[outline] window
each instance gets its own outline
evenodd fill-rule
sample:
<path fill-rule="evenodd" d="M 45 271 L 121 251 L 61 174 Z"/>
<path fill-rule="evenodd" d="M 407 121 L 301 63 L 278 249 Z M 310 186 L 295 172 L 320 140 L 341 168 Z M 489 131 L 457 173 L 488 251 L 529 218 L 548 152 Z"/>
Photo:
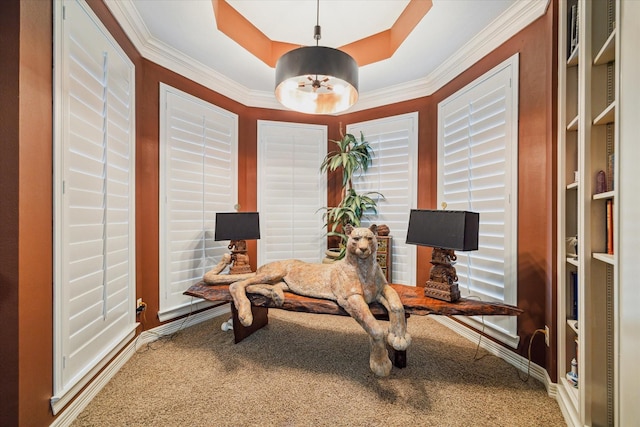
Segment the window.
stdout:
<path fill-rule="evenodd" d="M 198 281 L 228 252 L 228 242 L 214 242 L 215 218 L 216 212 L 233 212 L 237 197 L 237 137 L 238 119 L 236 115 L 162 83 L 160 90 L 160 288 L 160 305 L 159 320 L 164 321 L 203 307 L 210 304 L 199 299 L 194 307 L 192 298 L 182 294 L 187 288 Z"/>
<path fill-rule="evenodd" d="M 133 337 L 135 329 L 135 249 L 134 92 L 134 66 L 85 3 L 65 1 L 55 3 L 55 113 L 54 160 L 55 205 L 54 266 L 54 397 L 50 400 L 54 415 Z"/>
<path fill-rule="evenodd" d="M 466 297 L 489 301 L 497 301 L 515 305 L 517 301 L 517 170 L 518 136 L 517 124 L 518 110 L 518 56 L 515 55 L 438 105 L 438 205 L 445 201 L 449 210 L 468 210 L 480 213 L 479 247 L 478 251 L 464 252 L 458 251 L 456 267 L 461 294 Z M 516 317 L 491 316 L 484 318 L 461 319 L 514 347 L 518 344 Z M 483 322 L 487 329 L 477 323 Z"/>
<path fill-rule="evenodd" d="M 362 224 L 367 226 L 372 223 L 385 224 L 389 227 L 392 238 L 392 282 L 400 284 L 415 284 L 416 270 L 416 251 L 414 247 L 405 244 L 410 210 L 417 205 L 417 185 L 418 112 L 348 125 L 347 132 L 360 139 L 360 131 L 372 147 L 374 154 L 371 166 L 365 174 L 354 178 L 353 185 L 358 192 L 377 191 L 385 197 L 378 202 L 378 215 L 371 218 L 363 218 Z"/>
<path fill-rule="evenodd" d="M 327 141 L 327 126 L 265 121 L 258 121 L 258 207 L 260 214 L 261 238 L 258 242 L 258 266 L 273 261 L 294 258 L 313 263 L 321 262 L 327 245 L 321 208 L 327 204 L 326 175 L 320 172 L 320 166 L 326 153 Z"/>

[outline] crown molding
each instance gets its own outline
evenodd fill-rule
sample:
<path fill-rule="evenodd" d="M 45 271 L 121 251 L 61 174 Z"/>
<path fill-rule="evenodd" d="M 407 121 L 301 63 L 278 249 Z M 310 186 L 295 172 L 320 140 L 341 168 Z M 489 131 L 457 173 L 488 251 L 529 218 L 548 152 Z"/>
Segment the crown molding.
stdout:
<path fill-rule="evenodd" d="M 138 12 L 131 2 L 112 0 L 104 0 L 107 6 L 135 47 L 144 58 L 164 67 L 208 88 L 245 105 L 250 105 L 252 100 L 262 98 L 257 94 L 252 92 L 247 87 L 243 86 L 166 44 L 152 36 Z M 280 105 L 272 94 L 274 103 Z"/>
<path fill-rule="evenodd" d="M 526 1 L 518 1 L 497 18 L 493 22 L 448 59 L 429 75 L 430 89 L 432 93 L 442 87 L 491 52 L 543 15 L 547 8 L 550 0 L 528 0 Z"/>
<path fill-rule="evenodd" d="M 495 49 L 543 15 L 546 11 L 550 0 L 519 0 L 426 77 L 405 83 L 361 94 L 356 105 L 342 114 L 355 112 L 431 95 Z M 127 35 L 143 57 L 246 106 L 251 107 L 286 110 L 275 98 L 273 92 L 268 92 L 251 90 L 227 77 L 185 55 L 153 37 L 145 25 L 134 6 L 129 2 L 113 0 L 104 0 L 107 6 Z"/>

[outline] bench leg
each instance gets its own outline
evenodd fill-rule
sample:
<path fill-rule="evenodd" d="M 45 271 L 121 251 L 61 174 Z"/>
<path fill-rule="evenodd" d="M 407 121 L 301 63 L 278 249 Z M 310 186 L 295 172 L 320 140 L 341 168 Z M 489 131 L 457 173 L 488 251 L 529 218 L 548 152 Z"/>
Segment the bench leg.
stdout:
<path fill-rule="evenodd" d="M 388 352 L 393 365 L 398 368 L 405 368 L 407 365 L 406 350 L 396 350 L 389 346 L 387 346 Z"/>
<path fill-rule="evenodd" d="M 407 361 L 406 350 L 397 350 L 387 344 L 388 353 L 393 365 L 398 368 L 405 368 L 407 365 Z M 410 316 L 408 313 L 405 313 L 405 318 L 407 322 Z"/>
<path fill-rule="evenodd" d="M 242 325 L 238 317 L 238 313 L 235 305 L 231 302 L 231 307 L 233 323 L 234 341 L 236 344 L 243 340 L 254 332 L 268 324 L 268 308 L 264 307 L 251 306 L 253 317 L 253 324 L 247 327 Z"/>

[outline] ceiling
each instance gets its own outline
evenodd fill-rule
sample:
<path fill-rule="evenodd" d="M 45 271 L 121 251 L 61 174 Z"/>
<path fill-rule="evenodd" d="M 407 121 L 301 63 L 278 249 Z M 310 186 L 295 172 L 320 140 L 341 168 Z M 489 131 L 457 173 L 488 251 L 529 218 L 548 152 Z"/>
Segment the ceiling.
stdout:
<path fill-rule="evenodd" d="M 433 92 L 544 13 L 549 0 L 433 0 L 433 5 L 390 58 L 360 67 L 360 100 L 349 112 L 428 95 Z M 212 0 L 106 0 L 107 5 L 136 47 L 144 57 L 246 105 L 268 108 L 282 108 L 273 95 L 275 70 L 250 53 L 226 34 L 218 30 Z M 225 0 L 232 7 L 271 40 L 302 45 L 314 45 L 313 33 L 318 8 L 322 37 L 318 44 L 336 48 L 389 29 L 407 6 L 410 0 L 310 0 Z"/>

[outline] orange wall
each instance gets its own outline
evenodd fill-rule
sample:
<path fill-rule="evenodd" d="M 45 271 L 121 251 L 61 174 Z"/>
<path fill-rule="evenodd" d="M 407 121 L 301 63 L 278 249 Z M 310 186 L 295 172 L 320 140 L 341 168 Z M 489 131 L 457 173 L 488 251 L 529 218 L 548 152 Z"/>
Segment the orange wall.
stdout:
<path fill-rule="evenodd" d="M 0 19 L 0 39 L 2 43 L 0 50 L 0 63 L 2 67 L 0 74 L 0 147 L 0 193 L 2 197 L 0 208 L 0 310 L 3 320 L 0 327 L 0 376 L 3 380 L 0 384 L 0 393 L 4 398 L 0 400 L 0 425 L 17 425 L 18 415 L 18 374 L 19 362 L 18 341 L 19 333 L 18 310 L 19 296 L 18 292 L 19 274 L 18 262 L 19 222 L 19 178 L 18 174 L 19 150 L 19 130 L 20 118 L 18 106 L 19 94 L 18 86 L 20 69 L 19 28 L 15 28 L 20 21 L 20 10 L 18 2 L 4 3 Z"/>
<path fill-rule="evenodd" d="M 2 199 L 0 203 L 0 311 L 2 318 L 0 325 L 0 425 L 48 425 L 51 421 L 48 405 L 52 390 L 52 180 L 52 159 L 51 155 L 52 123 L 51 38 L 52 30 L 51 7 L 49 3 L 14 1 L 3 3 L 0 19 L 0 60 L 3 68 L 0 74 L 0 188 Z"/>
<path fill-rule="evenodd" d="M 533 330 L 548 325 L 554 331 L 555 295 L 554 269 L 555 155 L 555 1 L 548 13 L 431 96 L 340 116 L 310 116 L 292 112 L 247 107 L 142 58 L 119 27 L 101 0 L 89 0 L 91 6 L 136 65 L 136 239 L 137 297 L 142 297 L 148 304 L 143 329 L 158 327 L 158 200 L 159 154 L 158 147 L 159 83 L 163 82 L 239 115 L 239 203 L 244 211 L 256 209 L 257 119 L 328 124 L 330 140 L 339 138 L 339 126 L 414 111 L 419 112 L 418 208 L 434 208 L 436 199 L 436 104 L 516 52 L 520 52 L 520 95 L 519 228 L 518 305 L 526 311 L 517 321 L 521 344 L 517 352 L 526 357 L 526 347 Z M 51 112 L 52 14 L 51 3 L 10 0 L 0 15 L 0 32 L 3 42 L 0 58 L 3 68 L 0 78 L 0 138 L 1 192 L 3 200 L 0 216 L 0 280 L 0 307 L 4 316 L 0 332 L 0 373 L 3 379 L 0 386 L 0 425 L 49 425 L 53 420 L 49 407 L 52 385 L 52 194 Z M 533 361 L 546 368 L 555 380 L 555 346 L 554 342 L 549 352 L 543 344 L 533 346 Z M 329 176 L 329 203 L 336 201 L 339 186 L 335 176 Z M 428 276 L 428 265 L 419 267 L 416 283 L 423 284 Z M 418 248 L 418 257 L 429 257 L 429 249 Z M 250 254 L 255 261 L 255 243 L 250 243 Z"/>

